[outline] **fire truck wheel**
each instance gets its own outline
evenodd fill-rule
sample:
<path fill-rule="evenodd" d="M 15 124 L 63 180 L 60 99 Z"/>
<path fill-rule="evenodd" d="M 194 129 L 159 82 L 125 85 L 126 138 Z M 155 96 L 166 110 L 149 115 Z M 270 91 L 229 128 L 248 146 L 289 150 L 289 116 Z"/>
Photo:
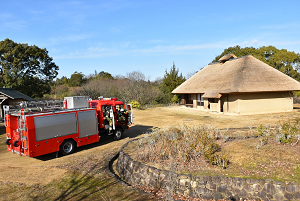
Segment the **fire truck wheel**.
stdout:
<path fill-rule="evenodd" d="M 13 144 L 14 147 L 18 147 L 19 145 L 19 141 L 14 141 Z"/>
<path fill-rule="evenodd" d="M 9 137 L 7 140 L 6 138 L 6 143 L 7 145 L 11 145 L 11 139 Z"/>
<path fill-rule="evenodd" d="M 123 132 L 121 128 L 116 128 L 116 129 L 113 134 L 113 140 L 117 140 L 121 139 Z"/>
<path fill-rule="evenodd" d="M 75 144 L 73 140 L 68 139 L 68 140 L 63 141 L 63 142 L 60 146 L 60 153 L 63 155 L 67 155 L 73 153 L 75 149 Z"/>

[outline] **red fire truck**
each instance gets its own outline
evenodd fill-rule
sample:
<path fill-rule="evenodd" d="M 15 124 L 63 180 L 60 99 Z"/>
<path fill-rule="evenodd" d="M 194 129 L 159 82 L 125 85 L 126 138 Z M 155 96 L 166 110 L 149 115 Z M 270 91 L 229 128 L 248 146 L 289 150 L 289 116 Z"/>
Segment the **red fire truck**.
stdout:
<path fill-rule="evenodd" d="M 104 135 L 108 135 L 112 136 L 114 140 L 119 140 L 124 132 L 133 124 L 132 108 L 130 104 L 126 105 L 121 101 L 116 98 L 103 98 L 101 97 L 97 100 L 90 100 L 84 96 L 76 96 L 74 97 L 65 97 L 64 101 L 32 102 L 23 102 L 18 105 L 12 106 L 4 106 L 6 133 L 7 138 L 6 141 L 8 151 L 30 157 L 35 157 L 54 152 L 59 152 L 63 155 L 67 155 L 72 153 L 78 147 L 99 141 L 100 137 Z"/>

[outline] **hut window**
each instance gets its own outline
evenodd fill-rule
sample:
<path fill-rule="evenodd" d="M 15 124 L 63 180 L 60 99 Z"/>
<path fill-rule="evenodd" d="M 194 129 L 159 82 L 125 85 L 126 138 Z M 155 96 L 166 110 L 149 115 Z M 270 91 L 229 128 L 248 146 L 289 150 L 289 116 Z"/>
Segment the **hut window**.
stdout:
<path fill-rule="evenodd" d="M 188 94 L 188 97 L 187 104 L 193 104 L 192 94 Z"/>
<path fill-rule="evenodd" d="M 203 94 L 197 94 L 197 105 L 200 106 L 204 106 L 204 101 Z"/>
<path fill-rule="evenodd" d="M 214 98 L 208 98 L 208 101 L 211 103 L 218 103 L 218 99 Z"/>

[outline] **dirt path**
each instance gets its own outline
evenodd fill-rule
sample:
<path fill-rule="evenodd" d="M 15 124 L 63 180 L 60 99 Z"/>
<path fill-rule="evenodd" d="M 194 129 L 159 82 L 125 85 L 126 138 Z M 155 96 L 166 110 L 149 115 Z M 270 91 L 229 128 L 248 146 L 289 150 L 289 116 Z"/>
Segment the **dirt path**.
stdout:
<path fill-rule="evenodd" d="M 189 126 L 202 124 L 203 125 L 211 125 L 219 128 L 256 126 L 269 124 L 273 125 L 279 121 L 286 121 L 300 117 L 300 112 L 295 110 L 294 112 L 273 114 L 238 116 L 234 115 L 230 116 L 226 115 L 205 112 L 189 108 L 181 107 L 163 107 L 144 110 L 134 110 L 134 126 L 124 134 L 124 138 L 119 141 L 113 141 L 110 139 L 99 140 L 101 142 L 81 147 L 73 154 L 69 156 L 55 158 L 55 154 L 50 154 L 36 158 L 32 158 L 20 156 L 7 151 L 5 143 L 6 136 L 4 127 L 0 124 L 0 181 L 16 182 L 30 184 L 46 184 L 52 181 L 52 180 L 62 178 L 64 174 L 68 171 L 59 167 L 69 163 L 74 157 L 83 158 L 89 155 L 99 153 L 107 153 L 104 151 L 111 150 L 116 151 L 128 140 L 127 137 L 133 138 L 148 132 L 152 129 L 158 127 L 181 125 L 181 126 L 185 125 Z"/>

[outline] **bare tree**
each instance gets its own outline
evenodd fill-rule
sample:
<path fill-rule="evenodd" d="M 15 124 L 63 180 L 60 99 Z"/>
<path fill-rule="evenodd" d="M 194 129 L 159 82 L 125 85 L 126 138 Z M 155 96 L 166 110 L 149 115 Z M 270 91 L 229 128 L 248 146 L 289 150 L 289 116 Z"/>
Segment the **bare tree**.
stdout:
<path fill-rule="evenodd" d="M 76 89 L 77 90 L 72 90 L 72 95 L 83 95 L 88 96 L 93 99 L 97 99 L 99 96 L 108 97 L 116 97 L 125 102 L 136 101 L 143 105 L 148 104 L 152 104 L 156 102 L 156 98 L 163 93 L 159 90 L 158 83 L 154 82 L 146 81 L 144 74 L 138 71 L 135 71 L 131 73 L 127 73 L 127 77 L 119 76 L 115 76 L 115 79 L 102 79 L 104 78 L 96 79 L 91 80 L 81 87 Z"/>

